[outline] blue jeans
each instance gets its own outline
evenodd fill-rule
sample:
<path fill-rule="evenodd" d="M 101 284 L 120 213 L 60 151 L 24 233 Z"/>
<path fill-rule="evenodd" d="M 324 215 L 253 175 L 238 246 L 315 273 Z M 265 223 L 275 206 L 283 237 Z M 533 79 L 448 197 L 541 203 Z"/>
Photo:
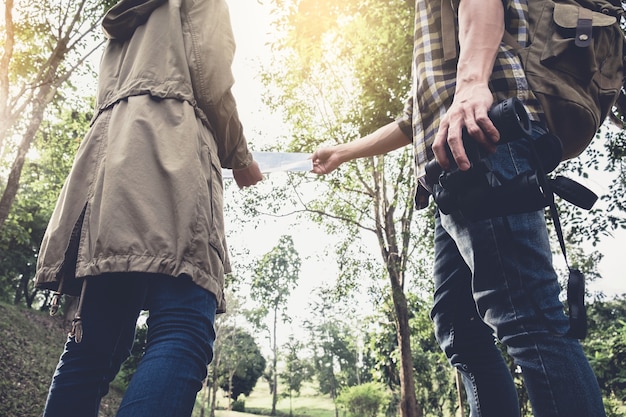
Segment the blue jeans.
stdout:
<path fill-rule="evenodd" d="M 434 300 L 432 314 L 437 340 L 453 366 L 460 371 L 468 398 L 472 417 L 515 417 L 520 415 L 517 394 L 511 374 L 495 342 L 496 337 L 506 348 L 508 353 L 521 370 L 535 417 L 604 417 L 605 413 L 598 383 L 578 340 L 563 336 L 570 326 L 559 297 L 561 290 L 552 262 L 549 240 L 543 210 L 470 222 L 459 213 L 437 214 L 435 235 Z M 501 145 L 491 158 L 494 171 L 509 179 L 518 173 L 529 170 L 528 144 L 524 141 Z M 535 129 L 535 136 L 542 132 Z"/>
<path fill-rule="evenodd" d="M 216 309 L 216 299 L 214 295 L 194 284 L 189 277 L 175 277 L 153 274 L 107 274 L 88 278 L 82 309 L 83 337 L 81 343 L 76 343 L 72 336 L 68 339 L 52 380 L 43 417 L 97 417 L 101 399 L 109 391 L 109 385 L 130 353 L 134 338 L 137 319 L 142 309 L 149 310 L 147 344 L 145 352 L 129 385 L 118 411 L 117 417 L 155 417 L 190 416 L 194 407 L 196 394 L 200 390 L 212 357 L 215 334 L 213 327 Z"/>

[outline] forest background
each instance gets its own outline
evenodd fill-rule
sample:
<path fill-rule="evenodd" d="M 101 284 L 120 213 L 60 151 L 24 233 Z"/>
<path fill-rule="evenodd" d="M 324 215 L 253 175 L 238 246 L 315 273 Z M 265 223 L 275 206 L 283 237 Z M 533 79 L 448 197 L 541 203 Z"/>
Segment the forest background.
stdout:
<path fill-rule="evenodd" d="M 313 382 L 320 395 L 347 409 L 349 388 L 376 383 L 368 388 L 386 394 L 380 400 L 387 415 L 431 416 L 459 414 L 454 375 L 435 343 L 428 316 L 432 247 L 432 208 L 417 213 L 412 204 L 413 183 L 410 149 L 351 163 L 322 179 L 309 174 L 272 174 L 256 188 L 242 191 L 226 180 L 227 226 L 235 272 L 229 279 L 229 313 L 219 318 L 217 350 L 201 409 L 213 410 L 218 386 L 236 400 L 228 405 L 240 409 L 259 379 L 270 386 L 271 413 L 275 414 L 280 395 L 296 395 L 303 385 L 296 375 Z M 409 84 L 412 43 L 412 1 L 229 0 L 238 49 L 234 66 L 236 82 L 234 91 L 250 145 L 257 151 L 312 152 L 317 146 L 353 140 L 394 119 L 400 113 Z M 3 41 L 0 69 L 0 297 L 4 303 L 45 311 L 50 295 L 31 288 L 38 246 L 61 185 L 91 117 L 97 66 L 103 39 L 98 24 L 110 2 L 75 0 L 29 2 L 6 0 L 1 25 Z M 624 241 L 624 130 L 606 125 L 585 155 L 562 166 L 559 170 L 584 181 L 602 197 L 590 213 L 560 203 L 571 262 L 587 273 L 590 335 L 583 343 L 600 378 L 609 411 L 620 416 L 626 399 L 626 376 L 624 372 L 626 335 L 623 269 L 619 263 Z M 516 366 L 510 364 L 519 386 L 525 414 L 530 412 Z M 121 375 L 120 387 L 132 372 L 131 359 Z M 17 381 L 5 381 L 0 396 L 7 395 Z M 139 327 L 136 357 L 140 354 L 142 331 Z M 555 259 L 563 270 L 557 243 Z"/>

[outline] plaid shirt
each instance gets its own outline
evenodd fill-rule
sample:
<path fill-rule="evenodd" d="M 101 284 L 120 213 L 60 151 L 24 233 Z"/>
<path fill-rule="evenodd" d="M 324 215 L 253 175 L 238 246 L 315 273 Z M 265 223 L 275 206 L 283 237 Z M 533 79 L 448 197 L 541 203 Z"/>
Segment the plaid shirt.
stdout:
<path fill-rule="evenodd" d="M 456 85 L 456 60 L 444 61 L 443 56 L 441 21 L 441 0 L 416 0 L 414 43 L 411 93 L 405 105 L 404 113 L 398 120 L 399 127 L 413 140 L 417 178 L 423 177 L 426 163 L 435 157 L 431 148 L 440 122 L 452 102 Z M 529 88 L 519 59 L 510 46 L 502 43 L 496 58 L 490 82 L 490 88 L 494 95 L 494 103 L 513 96 L 518 97 L 524 104 L 532 120 L 539 120 L 542 113 L 539 104 Z M 504 0 L 505 28 L 523 47 L 528 43 L 527 9 L 527 0 Z M 427 205 L 428 197 L 423 187 L 418 187 L 417 205 L 421 209 Z M 450 0 L 457 6 L 459 0 Z"/>

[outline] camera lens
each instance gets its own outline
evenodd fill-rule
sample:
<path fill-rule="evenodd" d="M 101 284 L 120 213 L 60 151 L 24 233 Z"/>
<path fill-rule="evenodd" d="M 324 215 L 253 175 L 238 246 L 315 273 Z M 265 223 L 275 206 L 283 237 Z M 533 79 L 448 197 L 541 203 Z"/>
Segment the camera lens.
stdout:
<path fill-rule="evenodd" d="M 520 100 L 515 97 L 511 97 L 493 106 L 489 113 L 489 117 L 492 121 L 500 133 L 500 136 L 503 143 L 525 137 L 529 137 L 532 132 L 531 124 L 529 116 Z"/>
<path fill-rule="evenodd" d="M 443 171 L 443 170 L 436 160 L 433 159 L 426 164 L 425 169 L 425 177 L 426 183 L 430 186 L 439 182 L 439 177 Z"/>

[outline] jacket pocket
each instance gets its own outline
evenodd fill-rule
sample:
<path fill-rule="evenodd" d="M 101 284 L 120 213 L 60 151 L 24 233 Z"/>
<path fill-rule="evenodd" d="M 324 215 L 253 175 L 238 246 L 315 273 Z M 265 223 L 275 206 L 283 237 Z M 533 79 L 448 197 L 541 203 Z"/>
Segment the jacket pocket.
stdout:
<path fill-rule="evenodd" d="M 226 263 L 228 259 L 226 252 L 224 215 L 223 205 L 224 203 L 224 197 L 222 171 L 221 166 L 217 157 L 217 150 L 211 134 L 204 128 L 204 137 L 202 143 L 202 161 L 207 183 L 208 196 L 209 204 L 207 216 L 209 221 L 208 238 L 209 243 L 216 251 L 219 256 L 222 263 Z"/>

